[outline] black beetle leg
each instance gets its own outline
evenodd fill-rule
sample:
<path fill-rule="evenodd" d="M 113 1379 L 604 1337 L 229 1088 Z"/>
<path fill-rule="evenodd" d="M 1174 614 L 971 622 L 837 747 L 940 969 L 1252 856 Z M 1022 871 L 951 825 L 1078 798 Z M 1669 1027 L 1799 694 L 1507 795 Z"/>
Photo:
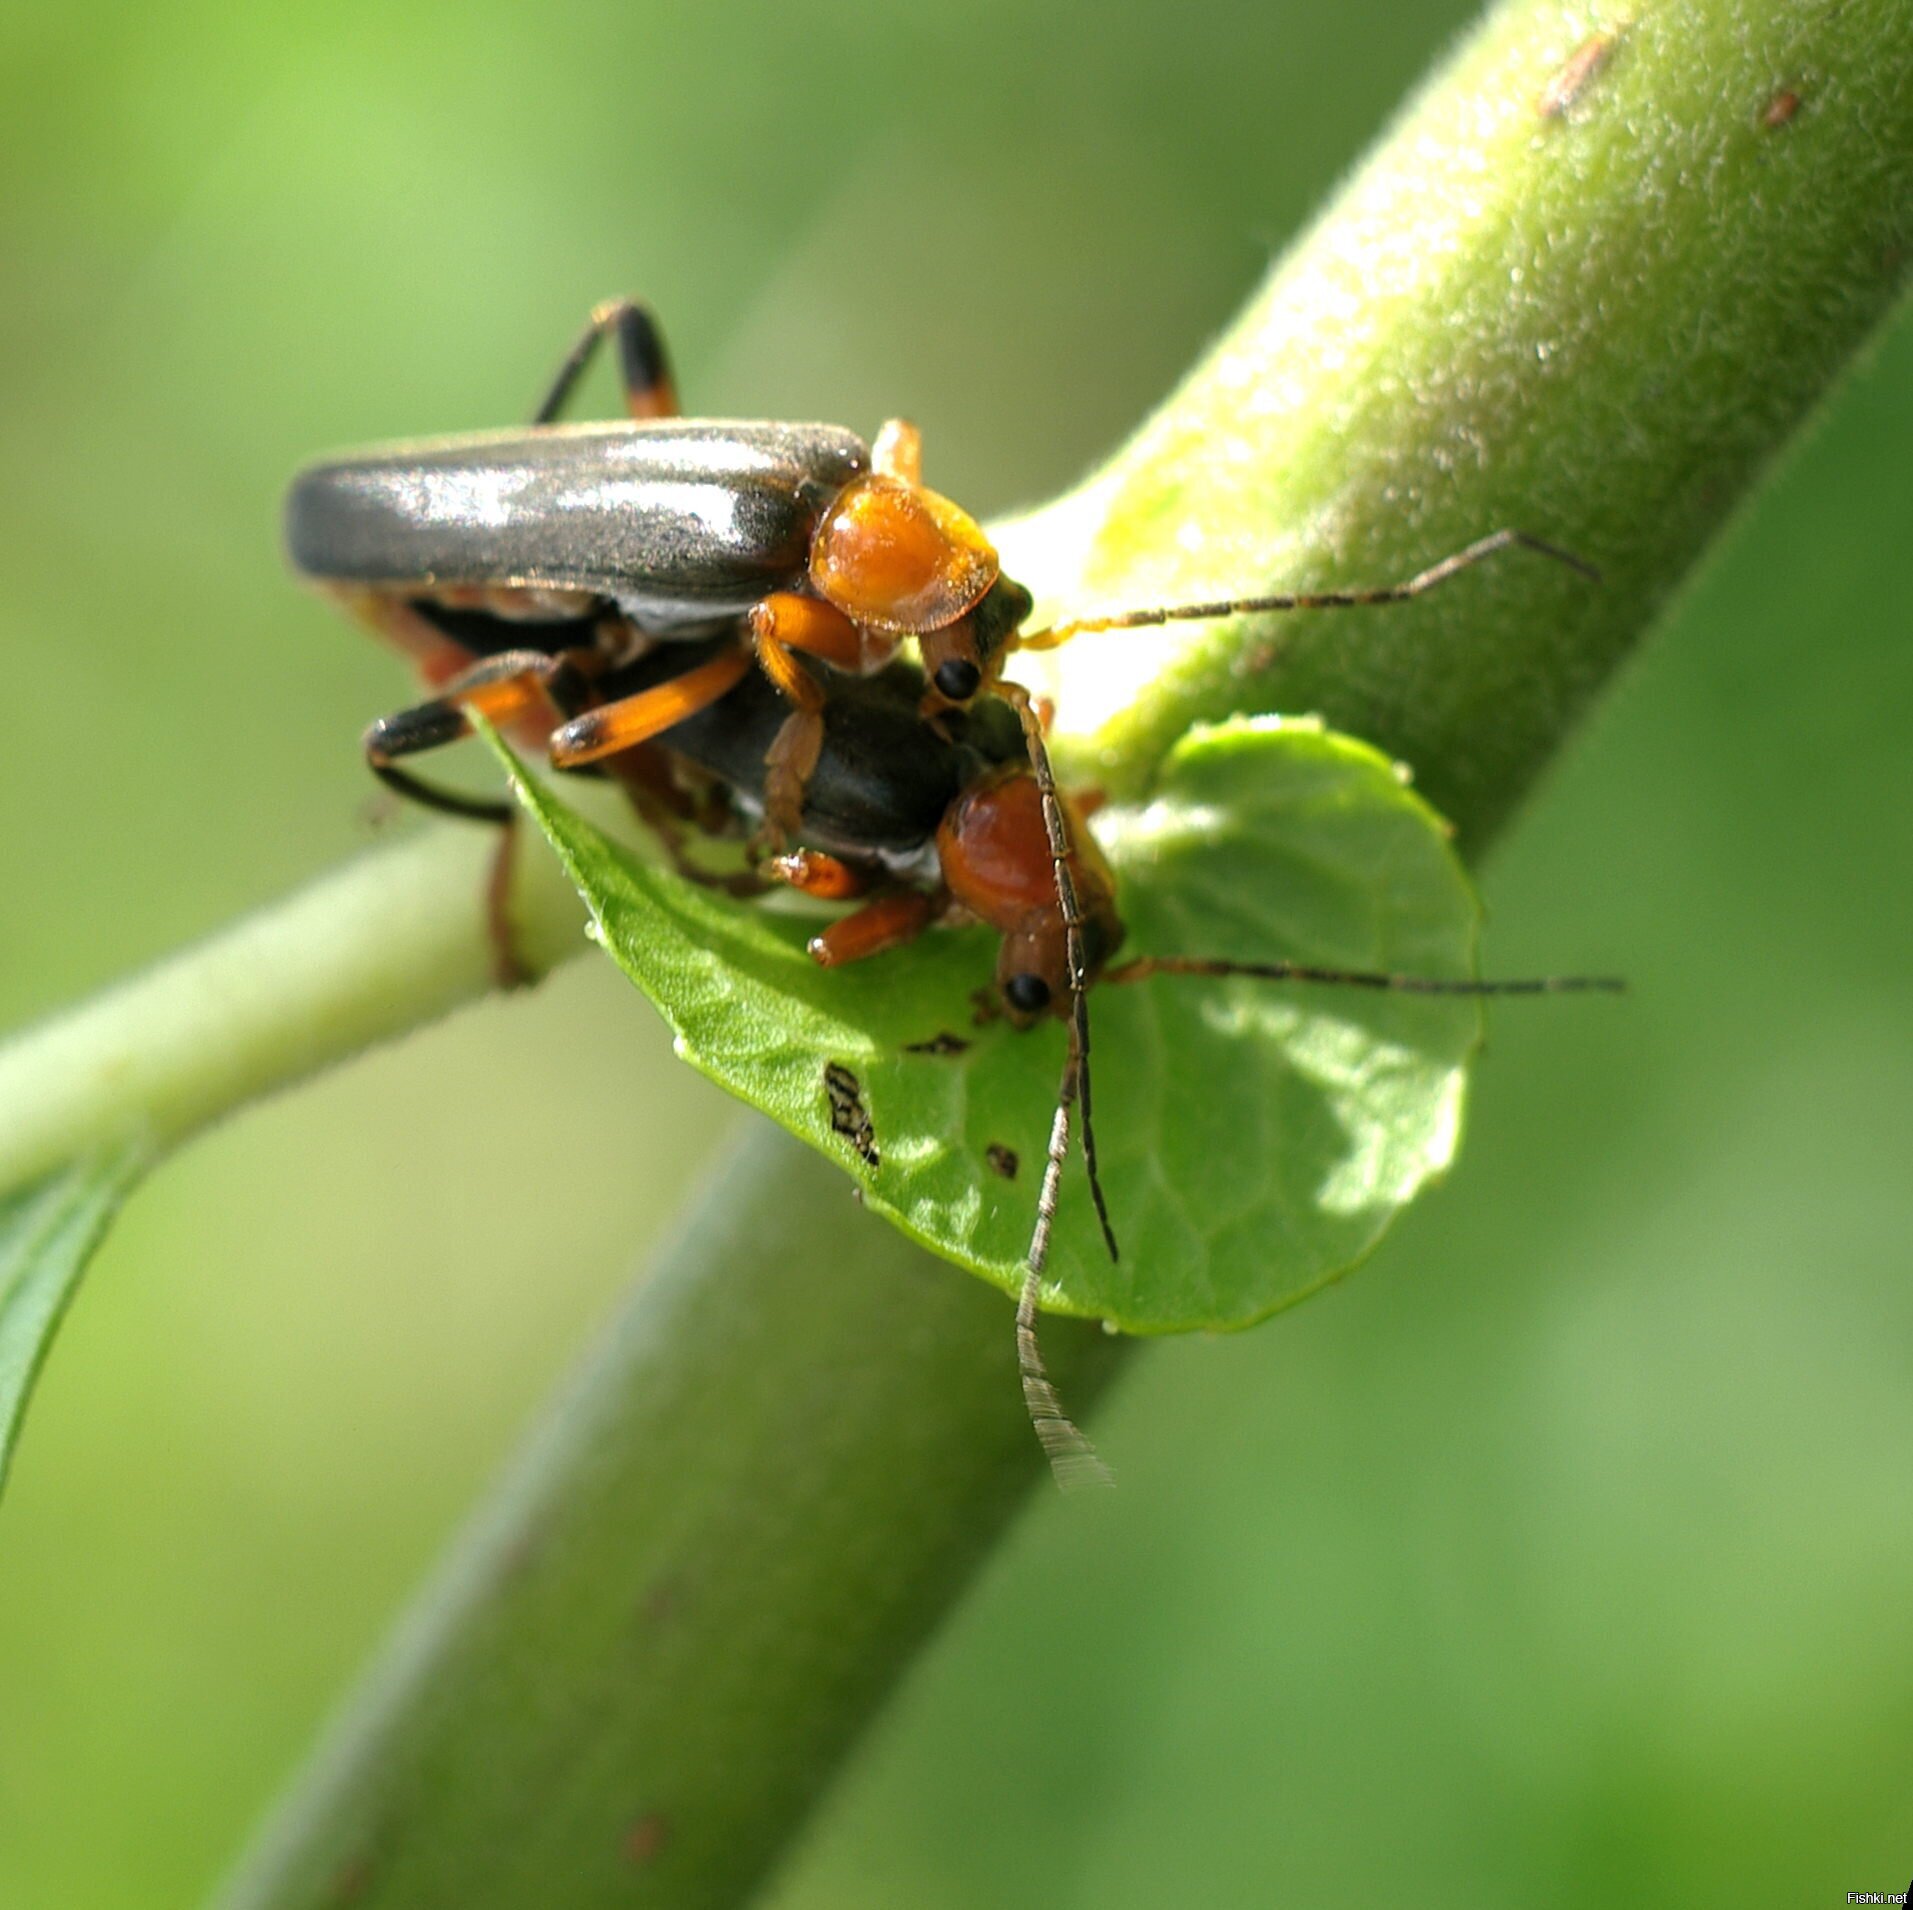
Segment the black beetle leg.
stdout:
<path fill-rule="evenodd" d="M 517 810 L 511 803 L 470 797 L 440 788 L 397 766 L 394 759 L 444 745 L 470 733 L 468 710 L 480 710 L 490 721 L 508 721 L 541 695 L 563 715 L 577 709 L 584 700 L 584 680 L 571 660 L 534 651 L 512 651 L 481 661 L 447 682 L 437 697 L 379 720 L 368 729 L 363 742 L 369 764 L 382 781 L 409 799 L 446 814 L 497 824 L 500 834 L 485 887 L 485 914 L 496 982 L 504 989 L 523 985 L 531 976 L 515 950 L 509 909 Z"/>
<path fill-rule="evenodd" d="M 583 333 L 568 354 L 532 420 L 533 425 L 549 424 L 558 416 L 605 335 L 615 333 L 627 410 L 635 421 L 679 416 L 675 387 L 661 334 L 646 305 L 620 297 L 596 306 Z"/>
<path fill-rule="evenodd" d="M 467 711 L 476 710 L 495 723 L 507 722 L 542 695 L 563 716 L 571 713 L 583 703 L 583 677 L 568 657 L 521 649 L 485 659 L 449 680 L 435 697 L 375 721 L 364 734 L 363 747 L 373 773 L 407 799 L 449 815 L 502 825 L 516 813 L 510 802 L 471 797 L 436 786 L 397 766 L 398 759 L 456 742 L 471 732 Z"/>

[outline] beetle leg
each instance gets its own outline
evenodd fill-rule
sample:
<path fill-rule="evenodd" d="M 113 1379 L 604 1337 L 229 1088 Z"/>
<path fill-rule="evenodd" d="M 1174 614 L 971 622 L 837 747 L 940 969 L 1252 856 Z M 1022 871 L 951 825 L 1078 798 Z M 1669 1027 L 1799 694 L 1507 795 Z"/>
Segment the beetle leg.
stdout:
<path fill-rule="evenodd" d="M 872 469 L 876 474 L 895 478 L 913 485 L 921 483 L 922 458 L 921 434 L 917 426 L 907 420 L 894 418 L 884 421 L 872 445 Z"/>
<path fill-rule="evenodd" d="M 655 738 L 721 698 L 745 676 L 750 667 L 750 654 L 741 647 L 727 650 L 666 682 L 608 703 L 572 719 L 554 732 L 550 740 L 550 760 L 556 768 L 572 770 Z"/>
<path fill-rule="evenodd" d="M 768 865 L 771 874 L 779 881 L 812 897 L 828 900 L 848 900 L 864 894 L 869 886 L 869 877 L 865 872 L 833 856 L 816 851 L 801 849 L 791 854 L 778 857 Z"/>
<path fill-rule="evenodd" d="M 764 758 L 766 772 L 764 818 L 752 842 L 755 849 L 773 854 L 800 832 L 804 793 L 820 759 L 825 731 L 821 691 L 815 708 L 796 709 L 784 720 Z"/>
<path fill-rule="evenodd" d="M 447 680 L 439 696 L 374 722 L 363 739 L 368 763 L 381 780 L 407 798 L 447 814 L 498 824 L 500 833 L 485 887 L 485 916 L 493 958 L 494 979 L 501 988 L 517 988 L 532 978 L 515 950 L 509 907 L 517 813 L 511 803 L 470 797 L 435 786 L 396 766 L 396 759 L 455 741 L 470 733 L 469 712 L 478 711 L 495 723 L 506 723 L 543 699 L 559 710 L 576 707 L 583 692 L 583 678 L 567 657 L 517 650 L 489 658 Z"/>
<path fill-rule="evenodd" d="M 635 421 L 679 416 L 677 400 L 662 336 L 647 307 L 627 298 L 609 300 L 594 308 L 584 332 L 568 354 L 532 420 L 534 425 L 549 424 L 558 416 L 606 334 L 615 333 L 627 410 Z"/>
<path fill-rule="evenodd" d="M 864 632 L 843 613 L 819 598 L 781 591 L 771 593 L 751 608 L 747 621 L 760 664 L 789 700 L 800 705 L 814 682 L 793 659 L 791 652 L 802 652 L 853 674 L 867 674 L 889 660 L 896 647 L 896 639 Z"/>
<path fill-rule="evenodd" d="M 765 811 L 755 844 L 774 853 L 799 832 L 806 787 L 820 757 L 824 736 L 825 690 L 798 658 L 799 650 L 854 671 L 863 647 L 855 624 L 823 601 L 780 591 L 753 607 L 748 619 L 758 664 L 793 707 L 766 753 Z"/>
<path fill-rule="evenodd" d="M 862 675 L 880 666 L 894 652 L 894 639 L 865 632 L 840 611 L 820 599 L 776 591 L 754 606 L 747 617 L 757 659 L 765 674 L 794 707 L 766 754 L 765 818 L 758 837 L 759 846 L 774 852 L 799 832 L 806 786 L 820 756 L 824 735 L 825 688 L 799 659 L 799 653 L 816 657 L 840 669 Z"/>
<path fill-rule="evenodd" d="M 934 914 L 935 898 L 918 890 L 901 890 L 879 897 L 831 925 L 808 944 L 808 953 L 820 966 L 833 967 L 864 959 L 912 941 L 927 927 Z"/>
<path fill-rule="evenodd" d="M 506 992 L 528 985 L 534 978 L 533 972 L 518 956 L 510 910 L 511 888 L 519 830 L 515 814 L 507 815 L 500 826 L 485 885 L 484 910 L 488 942 L 491 950 L 493 983 Z"/>
<path fill-rule="evenodd" d="M 377 720 L 366 732 L 362 743 L 369 766 L 384 783 L 409 799 L 447 814 L 494 823 L 508 823 L 516 812 L 509 802 L 476 798 L 440 788 L 397 766 L 399 759 L 453 743 L 470 733 L 469 712 L 478 712 L 496 725 L 508 722 L 543 698 L 561 712 L 577 706 L 583 683 L 571 659 L 535 651 L 507 651 L 479 663 L 446 681 L 438 696 Z"/>

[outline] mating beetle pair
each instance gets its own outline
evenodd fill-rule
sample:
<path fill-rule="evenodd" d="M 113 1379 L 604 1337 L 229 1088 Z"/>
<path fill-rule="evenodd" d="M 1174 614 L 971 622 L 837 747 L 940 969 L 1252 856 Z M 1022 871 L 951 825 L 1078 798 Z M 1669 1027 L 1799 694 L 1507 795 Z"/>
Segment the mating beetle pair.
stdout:
<path fill-rule="evenodd" d="M 564 705 L 645 648 L 730 634 L 733 643 L 662 683 L 605 698 L 550 738 L 554 765 L 578 768 L 636 747 L 733 690 L 754 658 L 793 707 L 768 751 L 764 835 L 774 843 L 797 830 L 804 784 L 820 753 L 825 687 L 796 661 L 800 655 L 860 676 L 887 664 L 904 636 L 917 638 L 942 700 L 966 703 L 982 685 L 988 653 L 1029 612 L 1028 594 L 1000 580 L 996 554 L 972 518 L 919 483 L 920 445 L 911 426 L 889 423 L 872 446 L 837 426 L 678 420 L 661 342 L 644 308 L 622 300 L 599 309 L 526 431 L 400 445 L 311 468 L 296 479 L 287 507 L 288 540 L 294 562 L 419 658 L 450 706 L 513 714 L 541 692 Z M 458 727 L 444 708 L 428 705 L 375 727 L 366 743 L 375 768 L 413 797 L 468 813 L 470 808 L 397 769 L 397 759 L 434 746 Z M 632 426 L 553 424 L 598 340 L 617 337 Z"/>
<path fill-rule="evenodd" d="M 467 733 L 470 713 L 544 731 L 554 766 L 615 774 L 672 842 L 700 810 L 688 782 L 700 774 L 754 830 L 775 877 L 832 900 L 875 893 L 810 944 L 825 965 L 865 958 L 909 940 L 938 919 L 982 919 L 1001 935 L 997 999 L 1020 1027 L 1057 1013 L 1069 1040 L 1016 1322 L 1026 1403 L 1060 1477 L 1101 1469 L 1047 1382 L 1035 1339 L 1035 1311 L 1077 1102 L 1091 1191 L 1112 1256 L 1117 1250 L 1097 1172 L 1090 1098 L 1088 996 L 1091 985 L 1165 974 L 1240 975 L 1463 995 L 1591 984 L 1456 982 L 1163 954 L 1111 966 L 1123 938 L 1113 879 L 1076 804 L 1058 789 L 1033 701 L 1001 672 L 1012 653 L 1089 631 L 1256 612 L 1396 603 L 1418 595 L 1495 551 L 1520 544 L 1583 571 L 1578 559 L 1517 531 L 1498 531 L 1398 585 L 1138 610 L 1025 633 L 1030 595 L 1002 575 L 989 540 L 962 510 L 922 486 L 916 431 L 893 421 L 869 445 L 838 426 L 678 420 L 663 347 L 644 308 L 623 300 L 598 308 L 527 429 L 388 446 L 315 465 L 296 478 L 288 503 L 288 543 L 296 565 L 414 657 L 434 695 L 373 725 L 364 744 L 374 772 L 409 797 L 450 813 L 503 822 L 510 809 L 423 781 L 406 760 Z M 553 423 L 601 339 L 617 342 L 631 423 L 572 426 Z"/>

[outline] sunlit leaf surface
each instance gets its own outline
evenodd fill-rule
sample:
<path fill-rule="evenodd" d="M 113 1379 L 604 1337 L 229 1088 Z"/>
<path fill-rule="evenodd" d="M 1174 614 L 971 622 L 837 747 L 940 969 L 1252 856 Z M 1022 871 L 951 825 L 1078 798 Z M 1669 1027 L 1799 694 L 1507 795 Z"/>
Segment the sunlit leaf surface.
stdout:
<path fill-rule="evenodd" d="M 1473 1003 L 1334 987 L 1163 977 L 1099 989 L 1092 994 L 1097 1133 L 1121 1259 L 1110 1263 L 1077 1164 L 1066 1179 L 1050 1268 L 1062 1306 L 1141 1333 L 1243 1325 L 1307 1294 L 1360 1260 L 1408 1198 L 1450 1162 L 1458 1136 L 1465 1066 L 1481 1025 Z M 973 996 L 992 976 L 994 939 L 982 929 L 932 931 L 909 948 L 826 973 L 804 953 L 816 916 L 711 894 L 632 857 L 541 785 L 519 776 L 519 792 L 585 895 L 601 942 L 668 1019 L 685 1059 L 846 1167 L 869 1205 L 929 1247 L 1012 1290 L 1020 1280 L 1064 1051 L 1060 1022 L 1027 1033 L 976 1023 Z M 1478 908 L 1439 820 L 1370 747 L 1308 725 L 1263 718 L 1200 731 L 1177 747 L 1146 806 L 1101 812 L 1094 825 L 1121 877 L 1128 953 L 1193 954 L 1456 977 L 1471 973 Z"/>

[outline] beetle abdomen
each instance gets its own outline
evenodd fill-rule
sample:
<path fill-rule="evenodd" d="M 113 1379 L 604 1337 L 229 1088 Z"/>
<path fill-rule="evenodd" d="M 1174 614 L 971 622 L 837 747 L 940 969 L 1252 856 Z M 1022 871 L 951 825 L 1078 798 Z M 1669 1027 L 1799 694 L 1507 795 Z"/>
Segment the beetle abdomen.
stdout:
<path fill-rule="evenodd" d="M 806 783 L 802 815 L 803 844 L 855 859 L 906 858 L 927 849 L 943 816 L 962 788 L 996 764 L 1022 758 L 1022 736 L 1014 714 L 992 698 L 989 708 L 947 714 L 948 734 L 924 722 L 919 712 L 925 681 L 915 665 L 899 661 L 869 677 L 835 676 L 824 712 L 824 737 L 818 762 Z M 765 755 L 790 713 L 790 703 L 754 668 L 731 692 L 655 739 L 727 784 L 751 813 L 760 813 L 765 794 Z M 608 699 L 649 687 L 685 669 L 687 653 L 660 648 L 601 681 L 598 693 Z"/>
<path fill-rule="evenodd" d="M 404 592 L 479 585 L 586 591 L 612 600 L 643 627 L 661 631 L 741 613 L 768 592 L 805 576 L 813 527 L 845 484 L 868 467 L 868 447 L 851 431 L 829 425 L 676 420 L 550 427 L 394 444 L 351 453 L 309 467 L 295 478 L 286 503 L 286 541 L 294 565 L 313 578 Z"/>

